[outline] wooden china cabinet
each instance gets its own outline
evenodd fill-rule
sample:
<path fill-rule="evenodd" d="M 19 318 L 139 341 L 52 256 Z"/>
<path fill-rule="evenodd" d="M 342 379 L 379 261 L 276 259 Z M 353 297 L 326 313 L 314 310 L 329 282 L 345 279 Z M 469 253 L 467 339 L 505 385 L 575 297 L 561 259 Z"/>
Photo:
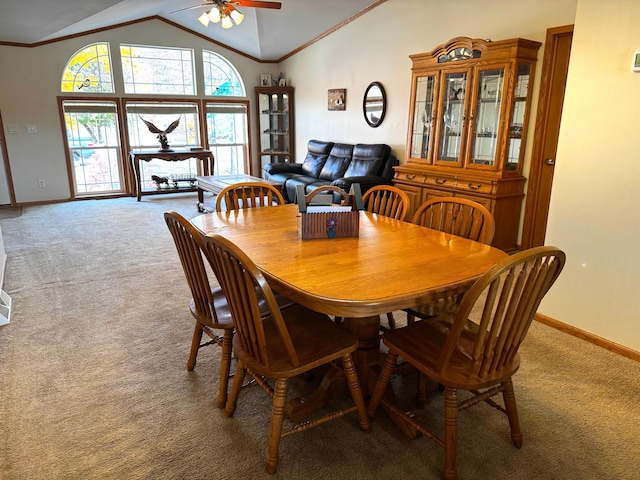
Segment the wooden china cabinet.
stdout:
<path fill-rule="evenodd" d="M 541 43 L 522 39 L 514 39 L 494 42 L 464 37 L 457 37 L 429 52 L 410 56 L 412 63 L 412 81 L 406 163 L 395 168 L 394 184 L 410 195 L 411 205 L 408 219 L 422 202 L 437 196 L 457 196 L 470 199 L 485 205 L 495 218 L 497 228 L 492 245 L 507 251 L 516 249 L 525 179 L 522 174 L 522 169 L 536 59 Z"/>
<path fill-rule="evenodd" d="M 263 166 L 269 163 L 290 163 L 294 150 L 294 87 L 255 87 L 259 134 L 259 154 L 260 158 L 259 171 L 261 171 Z"/>

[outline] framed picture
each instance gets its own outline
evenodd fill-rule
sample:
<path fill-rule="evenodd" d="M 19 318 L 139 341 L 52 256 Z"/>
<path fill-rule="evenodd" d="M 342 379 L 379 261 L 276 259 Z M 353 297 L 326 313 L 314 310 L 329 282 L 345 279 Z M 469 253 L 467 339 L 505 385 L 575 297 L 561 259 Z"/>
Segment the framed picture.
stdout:
<path fill-rule="evenodd" d="M 328 110 L 338 111 L 342 111 L 346 109 L 346 89 L 329 89 L 328 92 Z"/>
<path fill-rule="evenodd" d="M 265 87 L 269 87 L 272 86 L 272 76 L 269 74 L 262 74 L 261 77 L 261 86 Z"/>
<path fill-rule="evenodd" d="M 284 78 L 279 80 L 278 85 L 280 87 L 286 87 L 286 78 L 285 80 Z"/>

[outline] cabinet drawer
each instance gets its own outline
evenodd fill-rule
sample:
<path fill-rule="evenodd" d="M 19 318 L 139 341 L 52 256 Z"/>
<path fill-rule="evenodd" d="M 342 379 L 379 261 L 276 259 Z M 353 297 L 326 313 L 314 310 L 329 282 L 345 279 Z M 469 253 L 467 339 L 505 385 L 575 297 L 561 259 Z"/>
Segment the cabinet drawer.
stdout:
<path fill-rule="evenodd" d="M 425 185 L 441 188 L 447 188 L 451 189 L 456 188 L 457 178 L 453 176 L 441 175 L 429 175 L 426 179 Z"/>
<path fill-rule="evenodd" d="M 419 185 L 424 184 L 427 176 L 426 173 L 416 172 L 412 172 L 400 171 L 396 170 L 394 177 L 394 182 L 401 182 L 407 184 L 407 183 L 412 184 L 417 184 Z"/>
<path fill-rule="evenodd" d="M 458 179 L 456 186 L 456 190 L 464 192 L 474 193 L 489 194 L 494 193 L 494 182 L 486 181 L 481 181 L 474 179 Z"/>

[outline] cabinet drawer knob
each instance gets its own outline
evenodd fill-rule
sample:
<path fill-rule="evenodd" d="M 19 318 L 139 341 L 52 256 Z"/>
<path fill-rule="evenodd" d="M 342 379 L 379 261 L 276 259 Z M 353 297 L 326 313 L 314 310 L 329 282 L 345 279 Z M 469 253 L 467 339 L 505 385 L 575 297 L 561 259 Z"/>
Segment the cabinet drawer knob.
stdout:
<path fill-rule="evenodd" d="M 468 188 L 472 190 L 479 190 L 481 188 L 481 184 L 477 184 L 475 185 L 470 182 L 468 184 Z"/>
<path fill-rule="evenodd" d="M 435 179 L 435 183 L 439 185 L 442 185 L 446 183 L 447 181 L 447 179 L 440 179 L 436 177 Z"/>
<path fill-rule="evenodd" d="M 411 174 L 406 174 L 406 179 L 409 180 L 413 180 L 417 177 L 416 176 L 415 174 L 409 175 Z"/>

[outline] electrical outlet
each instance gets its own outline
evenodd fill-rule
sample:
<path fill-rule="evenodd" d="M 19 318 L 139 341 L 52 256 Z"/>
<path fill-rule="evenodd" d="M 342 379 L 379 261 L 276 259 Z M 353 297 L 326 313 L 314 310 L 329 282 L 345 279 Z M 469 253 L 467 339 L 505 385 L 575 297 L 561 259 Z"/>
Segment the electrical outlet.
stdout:
<path fill-rule="evenodd" d="M 29 134 L 36 134 L 37 132 L 37 130 L 36 125 L 32 124 L 27 124 L 26 127 L 26 133 Z"/>
<path fill-rule="evenodd" d="M 38 187 L 41 188 L 45 188 L 46 184 L 45 185 L 45 180 L 43 179 L 39 179 L 38 182 Z"/>

